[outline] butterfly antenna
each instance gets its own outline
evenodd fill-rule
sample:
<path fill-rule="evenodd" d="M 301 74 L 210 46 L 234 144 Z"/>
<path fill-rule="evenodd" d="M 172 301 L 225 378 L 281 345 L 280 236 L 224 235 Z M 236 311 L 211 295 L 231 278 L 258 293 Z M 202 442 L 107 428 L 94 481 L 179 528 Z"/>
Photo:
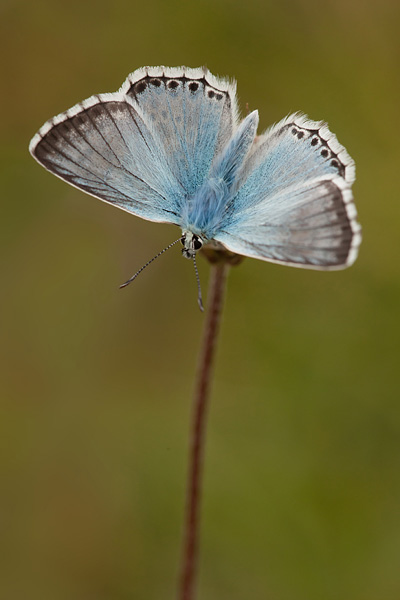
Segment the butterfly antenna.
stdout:
<path fill-rule="evenodd" d="M 145 264 L 129 279 L 124 283 L 119 286 L 120 289 L 125 287 L 130 284 L 133 280 L 135 280 L 142 271 L 156 259 L 173 246 L 177 243 L 181 241 L 182 237 L 180 237 L 180 238 L 171 243 L 166 247 Z"/>
<path fill-rule="evenodd" d="M 196 262 L 195 255 L 193 255 L 193 261 L 196 277 L 198 289 L 198 304 L 201 311 L 205 311 L 204 310 L 202 299 L 201 288 L 199 275 Z"/>

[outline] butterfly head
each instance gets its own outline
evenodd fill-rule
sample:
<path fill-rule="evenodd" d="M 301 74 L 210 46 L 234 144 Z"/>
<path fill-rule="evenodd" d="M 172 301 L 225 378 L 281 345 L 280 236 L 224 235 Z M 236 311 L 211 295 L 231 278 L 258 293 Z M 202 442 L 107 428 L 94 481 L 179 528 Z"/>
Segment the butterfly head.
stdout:
<path fill-rule="evenodd" d="M 182 246 L 183 244 L 182 254 L 185 258 L 192 259 L 195 255 L 198 250 L 200 250 L 204 242 L 200 236 L 189 231 L 184 231 L 181 240 Z"/>

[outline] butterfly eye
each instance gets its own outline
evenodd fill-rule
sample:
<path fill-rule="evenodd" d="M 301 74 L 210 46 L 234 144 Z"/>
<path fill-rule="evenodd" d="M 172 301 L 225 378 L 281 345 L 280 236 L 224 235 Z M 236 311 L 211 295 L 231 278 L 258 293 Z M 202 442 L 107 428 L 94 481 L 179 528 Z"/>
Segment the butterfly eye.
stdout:
<path fill-rule="evenodd" d="M 185 246 L 185 238 L 184 236 L 180 239 L 182 246 Z"/>
<path fill-rule="evenodd" d="M 199 250 L 202 246 L 203 245 L 202 241 L 197 237 L 194 237 L 193 240 L 193 247 L 195 250 Z"/>

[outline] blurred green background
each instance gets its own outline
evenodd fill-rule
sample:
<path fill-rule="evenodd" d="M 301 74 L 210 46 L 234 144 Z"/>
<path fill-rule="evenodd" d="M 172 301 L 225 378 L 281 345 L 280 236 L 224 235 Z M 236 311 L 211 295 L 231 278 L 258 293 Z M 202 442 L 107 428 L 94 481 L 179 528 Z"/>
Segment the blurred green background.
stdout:
<path fill-rule="evenodd" d="M 248 259 L 231 271 L 217 359 L 208 431 L 198 598 L 202 600 L 397 600 L 400 596 L 400 426 L 399 403 L 400 213 L 398 120 L 400 4 L 396 0 L 306 1 L 225 0 L 114 2 L 0 0 L 0 22 L 2 66 L 1 156 L 2 220 L 0 479 L 0 598 L 10 600 L 157 600 L 174 598 L 180 557 L 191 394 L 203 319 L 196 305 L 196 289 L 192 266 L 175 247 L 123 292 L 117 286 L 177 235 L 174 227 L 142 221 L 84 194 L 45 172 L 28 154 L 28 142 L 44 121 L 94 93 L 116 91 L 128 73 L 143 65 L 207 65 L 213 73 L 237 78 L 241 107 L 259 108 L 262 130 L 296 109 L 327 122 L 357 162 L 357 180 L 354 191 L 364 238 L 357 264 L 345 272 L 317 273 L 283 267 Z M 204 292 L 210 266 L 202 259 L 199 265 Z"/>

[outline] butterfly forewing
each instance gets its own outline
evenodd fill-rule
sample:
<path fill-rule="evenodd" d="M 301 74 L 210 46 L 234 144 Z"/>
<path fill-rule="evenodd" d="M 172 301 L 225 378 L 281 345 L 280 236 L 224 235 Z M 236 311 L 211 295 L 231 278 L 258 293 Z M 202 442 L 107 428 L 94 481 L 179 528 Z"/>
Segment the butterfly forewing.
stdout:
<path fill-rule="evenodd" d="M 30 148 L 32 154 L 45 167 L 63 179 L 91 194 L 146 219 L 158 221 L 178 222 L 179 203 L 184 195 L 180 185 L 170 171 L 159 142 L 132 105 L 119 97 L 118 93 L 93 97 L 46 123 L 32 141 Z"/>

